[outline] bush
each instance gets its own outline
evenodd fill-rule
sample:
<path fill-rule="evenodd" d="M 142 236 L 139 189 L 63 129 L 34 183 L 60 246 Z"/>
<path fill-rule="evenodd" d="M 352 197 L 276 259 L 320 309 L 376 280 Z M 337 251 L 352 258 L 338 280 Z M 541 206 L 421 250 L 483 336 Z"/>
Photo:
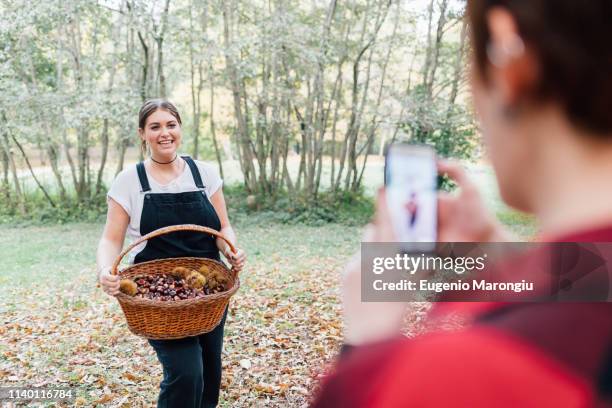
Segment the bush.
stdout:
<path fill-rule="evenodd" d="M 285 191 L 279 192 L 275 197 L 263 196 L 255 197 L 256 203 L 255 208 L 249 208 L 247 201 L 248 194 L 242 185 L 224 186 L 224 192 L 231 222 L 247 222 L 266 223 L 273 222 L 289 224 L 323 225 L 327 223 L 339 223 L 347 225 L 362 225 L 368 222 L 373 213 L 373 200 L 362 193 L 336 193 L 326 192 L 320 193 L 316 199 L 309 198 L 303 194 L 290 195 Z M 19 224 L 61 224 L 73 222 L 104 222 L 107 208 L 105 192 L 80 203 L 75 197 L 70 197 L 66 203 L 59 204 L 59 197 L 52 197 L 57 204 L 53 208 L 43 195 L 37 192 L 28 195 L 26 201 L 26 215 L 20 215 L 14 203 L 4 200 L 0 201 L 0 223 Z"/>
<path fill-rule="evenodd" d="M 52 206 L 44 196 L 40 193 L 36 192 L 27 195 L 25 203 L 25 215 L 20 214 L 15 203 L 10 203 L 5 200 L 0 202 L 0 223 L 17 224 L 21 225 L 26 224 L 61 224 L 73 222 L 99 222 L 105 220 L 106 210 L 106 197 L 104 193 L 86 200 L 80 203 L 75 197 L 69 197 L 66 202 L 60 202 L 59 197 L 52 197 L 56 205 Z"/>
<path fill-rule="evenodd" d="M 300 193 L 292 195 L 285 191 L 278 192 L 275 197 L 265 196 L 255 196 L 255 208 L 249 208 L 247 201 L 248 194 L 243 187 L 238 185 L 224 188 L 230 218 L 239 222 L 257 220 L 257 222 L 278 222 L 288 224 L 302 224 L 319 226 L 328 223 L 339 223 L 347 225 L 363 225 L 369 221 L 374 211 L 374 204 L 372 198 L 366 197 L 362 191 L 355 193 L 344 193 L 322 192 L 314 199 Z"/>

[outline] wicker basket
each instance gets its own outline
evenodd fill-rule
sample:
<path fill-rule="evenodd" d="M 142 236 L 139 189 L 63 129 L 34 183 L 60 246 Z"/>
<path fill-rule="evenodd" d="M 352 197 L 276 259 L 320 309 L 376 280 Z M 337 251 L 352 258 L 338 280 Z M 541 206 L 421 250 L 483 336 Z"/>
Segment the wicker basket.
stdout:
<path fill-rule="evenodd" d="M 153 260 L 132 265 L 120 271 L 118 269 L 120 263 L 124 256 L 138 244 L 158 236 L 177 231 L 195 231 L 207 233 L 225 240 L 234 252 L 234 246 L 219 232 L 209 228 L 197 225 L 186 224 L 161 228 L 145 235 L 128 246 L 117 258 L 112 267 L 111 273 L 124 278 L 132 278 L 138 276 L 153 276 L 165 273 L 170 273 L 175 267 L 180 266 L 196 270 L 205 265 L 212 270 L 221 271 L 228 279 L 228 290 L 198 298 L 173 301 L 162 301 L 133 297 L 120 292 L 116 297 L 125 315 L 130 331 L 137 335 L 150 339 L 175 339 L 198 335 L 211 331 L 220 323 L 230 298 L 238 290 L 240 283 L 237 275 L 219 261 L 205 258 L 184 257 Z"/>

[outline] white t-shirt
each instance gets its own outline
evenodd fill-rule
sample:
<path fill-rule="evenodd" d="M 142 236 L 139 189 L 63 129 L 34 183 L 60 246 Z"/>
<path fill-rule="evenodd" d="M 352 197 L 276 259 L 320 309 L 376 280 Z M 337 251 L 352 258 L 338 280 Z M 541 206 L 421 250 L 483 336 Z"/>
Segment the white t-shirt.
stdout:
<path fill-rule="evenodd" d="M 121 171 L 114 180 L 107 194 L 107 198 L 112 198 L 126 211 L 130 218 L 126 234 L 130 242 L 140 238 L 140 223 L 145 194 L 142 190 L 137 171 L 136 163 Z M 178 193 L 198 191 L 189 166 L 185 163 L 184 170 L 181 175 L 166 185 L 159 184 L 147 171 L 147 177 L 151 188 L 147 193 Z M 198 160 L 194 160 L 200 173 L 207 197 L 210 199 L 215 192 L 222 186 L 222 180 L 216 168 L 212 165 Z M 135 256 L 146 247 L 146 241 L 133 249 L 128 256 L 128 260 L 131 265 Z"/>

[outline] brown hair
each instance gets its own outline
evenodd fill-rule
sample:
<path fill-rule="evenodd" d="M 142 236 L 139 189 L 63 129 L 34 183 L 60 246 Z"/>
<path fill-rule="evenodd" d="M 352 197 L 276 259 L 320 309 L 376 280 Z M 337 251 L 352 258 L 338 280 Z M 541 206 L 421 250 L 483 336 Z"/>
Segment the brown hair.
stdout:
<path fill-rule="evenodd" d="M 144 102 L 139 111 L 138 120 L 139 128 L 144 129 L 146 122 L 147 118 L 156 111 L 161 109 L 167 111 L 175 117 L 180 125 L 182 125 L 181 117 L 176 106 L 167 100 L 163 99 L 155 98 L 157 99 L 150 99 Z"/>
<path fill-rule="evenodd" d="M 497 6 L 504 8 L 514 17 L 521 37 L 528 48 L 534 52 L 538 60 L 540 72 L 539 82 L 533 90 L 533 97 L 538 100 L 558 100 L 573 125 L 592 131 L 604 134 L 612 132 L 612 47 L 609 42 L 612 37 L 612 2 L 608 0 L 590 0 L 586 1 L 564 0 L 468 0 L 468 13 L 476 64 L 480 74 L 486 81 L 488 60 L 486 50 L 490 37 L 486 20 L 487 14 L 490 9 Z"/>
<path fill-rule="evenodd" d="M 139 110 L 138 119 L 138 124 L 140 129 L 144 129 L 146 122 L 147 118 L 156 111 L 161 109 L 166 111 L 176 118 L 179 124 L 182 125 L 182 121 L 178 110 L 174 104 L 167 100 L 159 98 L 146 100 Z M 141 149 L 144 155 L 146 153 L 146 144 L 144 140 L 141 143 Z"/>

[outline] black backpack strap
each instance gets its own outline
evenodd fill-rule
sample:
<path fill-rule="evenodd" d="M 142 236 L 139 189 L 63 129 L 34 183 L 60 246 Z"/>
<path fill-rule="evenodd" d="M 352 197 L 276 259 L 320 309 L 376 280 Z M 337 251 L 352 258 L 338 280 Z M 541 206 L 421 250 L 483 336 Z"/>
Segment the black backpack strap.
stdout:
<path fill-rule="evenodd" d="M 147 175 L 146 174 L 145 167 L 143 162 L 139 162 L 137 165 L 137 169 L 138 175 L 142 190 L 142 192 L 146 192 L 151 190 Z"/>
<path fill-rule="evenodd" d="M 196 185 L 199 189 L 204 189 L 205 187 L 202 180 L 201 175 L 197 166 L 193 159 L 189 156 L 181 156 L 186 162 L 190 169 L 194 180 Z"/>

